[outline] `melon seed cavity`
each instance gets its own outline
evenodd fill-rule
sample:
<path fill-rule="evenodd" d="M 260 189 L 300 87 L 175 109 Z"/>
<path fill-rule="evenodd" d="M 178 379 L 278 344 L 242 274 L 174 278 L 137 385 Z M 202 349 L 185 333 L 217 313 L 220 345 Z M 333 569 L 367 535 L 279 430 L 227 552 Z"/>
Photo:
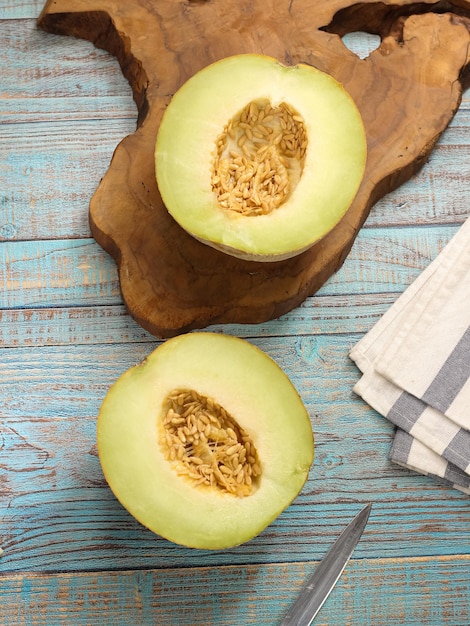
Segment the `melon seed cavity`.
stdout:
<path fill-rule="evenodd" d="M 212 188 L 216 195 L 219 205 L 224 209 L 248 216 L 264 215 L 270 213 L 282 205 L 288 198 L 302 176 L 308 140 L 303 118 L 289 105 L 284 102 L 274 107 L 267 99 L 250 102 L 242 111 L 229 121 L 217 139 L 216 151 L 211 180 Z"/>
<path fill-rule="evenodd" d="M 201 485 L 240 497 L 249 496 L 258 482 L 261 474 L 259 458 L 251 437 L 247 433 L 226 410 L 212 399 L 192 390 L 175 390 L 167 398 L 164 404 L 163 430 L 160 441 L 165 457 L 172 465 L 177 473 L 191 480 L 194 485 Z"/>

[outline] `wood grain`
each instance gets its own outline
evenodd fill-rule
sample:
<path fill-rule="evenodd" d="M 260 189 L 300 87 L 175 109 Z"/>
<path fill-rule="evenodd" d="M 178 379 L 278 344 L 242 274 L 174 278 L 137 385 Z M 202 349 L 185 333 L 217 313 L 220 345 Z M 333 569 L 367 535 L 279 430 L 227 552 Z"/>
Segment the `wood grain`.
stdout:
<path fill-rule="evenodd" d="M 230 626 L 238 622 L 240 607 L 244 607 L 244 625 L 279 624 L 316 563 L 292 563 L 285 565 L 245 566 L 217 568 L 171 569 L 83 574 L 27 575 L 7 576 L 2 581 L 4 590 L 0 626 L 27 626 L 34 614 L 34 624 L 38 626 L 55 626 L 66 623 L 80 623 L 89 626 L 127 626 L 131 614 L 133 623 L 144 626 L 154 623 L 158 614 L 158 626 Z M 470 608 L 460 603 L 461 594 L 468 596 L 470 592 L 467 575 L 470 563 L 468 558 L 431 557 L 427 562 L 421 559 L 372 559 L 351 560 L 335 591 L 326 602 L 315 622 L 319 626 L 359 626 L 383 623 L 388 625 L 429 626 L 464 625 L 470 621 Z M 392 588 L 393 603 L 383 612 L 383 597 L 390 593 Z M 411 595 L 417 600 L 411 604 L 407 600 Z M 382 576 L 386 567 L 387 577 Z"/>
<path fill-rule="evenodd" d="M 0 20 L 14 20 L 30 18 L 32 19 L 36 19 L 44 4 L 43 0 L 23 0 L 20 5 L 14 0 L 4 0 L 0 7 Z"/>
<path fill-rule="evenodd" d="M 372 205 L 385 194 L 409 179 L 422 165 L 459 106 L 466 69 L 469 63 L 470 21 L 455 14 L 423 13 L 423 6 L 442 8 L 441 3 L 431 2 L 415 5 L 406 0 L 364 4 L 354 10 L 347 0 L 314 4 L 284 1 L 271 6 L 265 2 L 213 0 L 206 2 L 145 3 L 137 0 L 122 7 L 112 0 L 48 1 L 38 23 L 47 31 L 86 38 L 116 55 L 131 85 L 139 111 L 139 129 L 119 144 L 110 167 L 93 198 L 89 213 L 94 238 L 118 261 L 123 298 L 136 321 L 161 338 L 220 322 L 258 322 L 275 318 L 293 308 L 318 289 L 343 262 Z M 218 252 L 194 240 L 174 223 L 163 205 L 155 182 L 153 153 L 159 122 L 170 97 L 187 78 L 216 59 L 244 52 L 266 53 L 290 64 L 307 62 L 331 74 L 346 86 L 361 111 L 367 132 L 368 162 L 363 183 L 354 202 L 345 217 L 322 241 L 292 260 L 266 264 L 241 261 Z M 362 25 L 382 35 L 382 44 L 365 62 L 345 48 L 339 36 Z M 445 5 L 459 14 L 470 8 L 468 1 Z"/>
<path fill-rule="evenodd" d="M 124 306 L 120 303 L 115 305 L 83 306 L 68 306 L 55 309 L 51 308 L 22 308 L 2 311 L 0 317 L 0 342 L 3 348 L 16 347 L 36 347 L 75 344 L 97 345 L 115 343 L 116 338 L 125 343 L 150 343 L 149 350 L 155 343 L 155 338 L 130 318 Z M 352 332 L 359 334 L 365 333 L 380 318 L 396 299 L 396 293 L 382 294 L 379 302 L 374 294 L 317 296 L 314 304 L 309 298 L 304 305 L 280 318 L 263 324 L 249 325 L 228 325 L 212 326 L 211 330 L 217 332 L 225 332 L 246 338 L 275 336 L 292 337 L 299 334 L 305 336 L 340 333 L 351 330 L 351 316 L 354 316 L 353 328 Z M 352 312 L 345 315 L 342 307 Z"/>

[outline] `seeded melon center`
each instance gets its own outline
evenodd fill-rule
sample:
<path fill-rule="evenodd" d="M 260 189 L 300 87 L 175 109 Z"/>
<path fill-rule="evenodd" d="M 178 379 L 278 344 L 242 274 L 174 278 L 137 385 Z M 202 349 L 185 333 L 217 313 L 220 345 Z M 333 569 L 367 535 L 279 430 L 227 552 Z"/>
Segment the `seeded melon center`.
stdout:
<path fill-rule="evenodd" d="M 303 118 L 293 107 L 284 102 L 273 107 L 268 99 L 249 102 L 242 111 L 229 120 L 216 142 L 216 155 L 213 163 L 211 183 L 219 204 L 222 209 L 239 213 L 246 216 L 266 215 L 280 207 L 289 197 L 302 176 L 308 140 Z"/>
<path fill-rule="evenodd" d="M 240 497 L 249 496 L 260 479 L 261 471 L 258 455 L 251 437 L 226 410 L 212 399 L 192 390 L 175 390 L 166 398 L 163 409 L 163 430 L 160 441 L 166 459 L 170 462 L 177 473 L 191 480 L 193 484 L 211 488 Z"/>

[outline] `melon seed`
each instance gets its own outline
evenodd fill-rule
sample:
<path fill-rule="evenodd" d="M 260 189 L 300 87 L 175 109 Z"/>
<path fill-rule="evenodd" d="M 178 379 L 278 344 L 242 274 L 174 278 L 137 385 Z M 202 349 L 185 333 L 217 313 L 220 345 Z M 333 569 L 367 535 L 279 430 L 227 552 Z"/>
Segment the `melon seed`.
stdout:
<path fill-rule="evenodd" d="M 213 400 L 193 390 L 182 390 L 178 389 L 170 393 L 164 403 L 162 430 L 160 444 L 165 456 L 178 474 L 190 479 L 194 484 L 214 488 L 239 497 L 249 496 L 260 479 L 261 471 L 259 459 L 253 441 L 249 435 L 223 407 Z"/>
<path fill-rule="evenodd" d="M 302 117 L 290 106 L 284 102 L 273 108 L 267 98 L 249 104 L 226 125 L 216 142 L 217 152 L 213 167 L 211 183 L 221 208 L 248 216 L 268 214 L 282 205 L 294 189 L 302 174 L 308 141 L 305 127 Z"/>

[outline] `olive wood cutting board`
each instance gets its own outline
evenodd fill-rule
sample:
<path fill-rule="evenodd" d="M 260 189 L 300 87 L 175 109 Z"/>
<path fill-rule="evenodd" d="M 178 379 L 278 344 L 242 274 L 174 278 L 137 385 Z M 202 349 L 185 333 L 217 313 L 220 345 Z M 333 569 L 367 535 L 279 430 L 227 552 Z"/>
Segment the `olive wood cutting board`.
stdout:
<path fill-rule="evenodd" d="M 84 38 L 115 55 L 132 88 L 138 111 L 137 130 L 118 144 L 108 170 L 90 202 L 90 224 L 94 238 L 117 262 L 123 299 L 135 321 L 161 339 L 216 323 L 257 323 L 278 317 L 299 305 L 308 296 L 313 294 L 343 263 L 374 202 L 410 178 L 428 158 L 434 146 L 456 112 L 470 73 L 470 1 L 441 2 L 396 0 L 364 1 L 354 4 L 345 0 L 125 0 L 48 0 L 38 20 L 39 28 L 54 33 Z M 161 117 L 173 93 L 194 73 L 216 60 L 239 53 L 260 53 L 273 56 L 285 64 L 307 63 L 327 72 L 345 85 L 361 112 L 367 134 L 368 158 L 364 179 L 353 204 L 341 222 L 311 249 L 292 259 L 267 263 L 239 260 L 194 240 L 175 223 L 164 208 L 154 177 L 154 146 Z M 342 36 L 357 30 L 380 35 L 381 45 L 363 60 L 344 45 Z"/>

